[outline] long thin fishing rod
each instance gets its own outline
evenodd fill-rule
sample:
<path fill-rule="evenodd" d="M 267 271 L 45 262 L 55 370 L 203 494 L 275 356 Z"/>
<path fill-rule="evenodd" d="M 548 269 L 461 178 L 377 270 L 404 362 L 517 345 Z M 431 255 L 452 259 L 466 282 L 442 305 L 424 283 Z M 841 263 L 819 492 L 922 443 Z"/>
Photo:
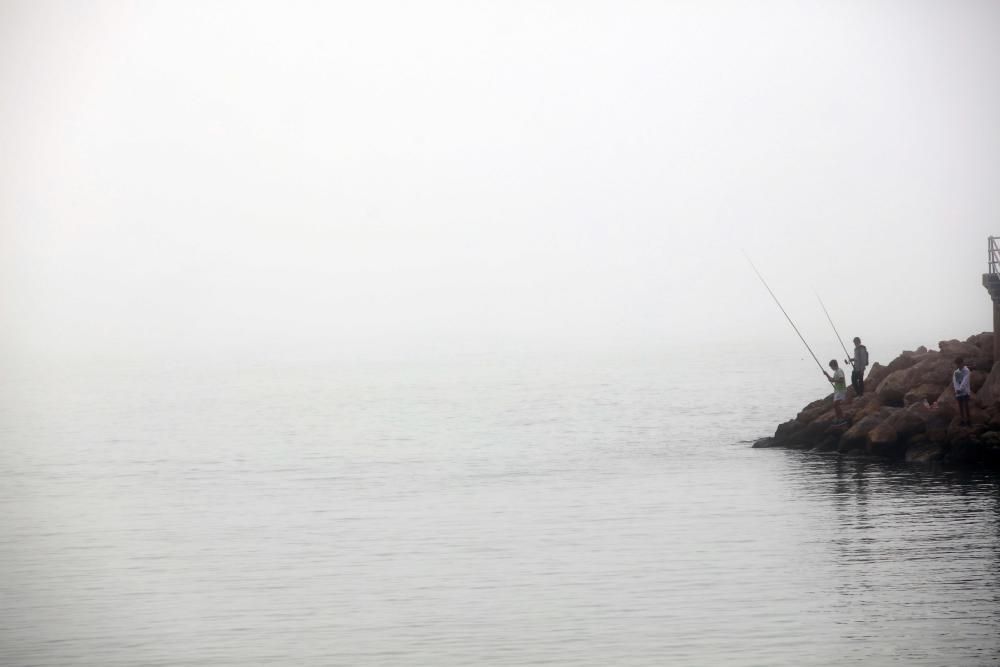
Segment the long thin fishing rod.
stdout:
<path fill-rule="evenodd" d="M 842 338 L 836 328 L 831 317 L 818 293 L 815 293 L 827 318 L 835 334 L 845 353 L 845 358 L 852 367 L 854 366 L 851 356 L 843 342 Z"/>
<path fill-rule="evenodd" d="M 750 264 L 752 268 L 779 308 L 784 315 L 819 367 L 821 371 L 826 375 L 826 371 L 798 329 L 760 273 L 748 255 L 744 251 L 744 255 Z"/>

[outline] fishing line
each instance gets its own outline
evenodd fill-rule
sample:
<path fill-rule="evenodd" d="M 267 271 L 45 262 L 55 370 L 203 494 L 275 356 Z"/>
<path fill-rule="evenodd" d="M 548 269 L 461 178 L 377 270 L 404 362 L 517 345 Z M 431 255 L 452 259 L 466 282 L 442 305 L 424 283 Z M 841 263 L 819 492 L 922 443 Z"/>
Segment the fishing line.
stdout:
<path fill-rule="evenodd" d="M 820 368 L 822 372 L 826 375 L 826 371 L 800 332 L 775 295 L 748 255 L 744 251 L 743 253 L 753 270 L 775 302 L 807 349 L 814 360 Z"/>
<path fill-rule="evenodd" d="M 835 334 L 845 353 L 845 358 L 854 368 L 854 364 L 851 356 L 843 342 L 842 338 L 836 328 L 820 296 L 816 292 L 816 295 L 827 318 L 833 329 Z"/>

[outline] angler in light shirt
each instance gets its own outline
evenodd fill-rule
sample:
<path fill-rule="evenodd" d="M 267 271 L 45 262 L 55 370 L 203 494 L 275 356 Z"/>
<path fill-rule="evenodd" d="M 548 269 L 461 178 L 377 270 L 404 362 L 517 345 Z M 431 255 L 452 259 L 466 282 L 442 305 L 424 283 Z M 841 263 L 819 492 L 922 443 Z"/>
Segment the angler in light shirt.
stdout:
<path fill-rule="evenodd" d="M 840 369 L 836 360 L 830 360 L 829 365 L 834 372 L 832 376 L 828 373 L 824 373 L 833 386 L 834 391 L 833 400 L 834 409 L 837 417 L 837 424 L 842 424 L 846 422 L 843 413 L 841 405 L 846 398 L 846 386 L 845 375 L 842 369 Z"/>
<path fill-rule="evenodd" d="M 955 359 L 956 369 L 953 374 L 953 386 L 960 413 L 960 426 L 971 426 L 970 408 L 969 405 L 971 392 L 970 383 L 970 370 L 965 366 L 963 357 L 959 357 Z"/>

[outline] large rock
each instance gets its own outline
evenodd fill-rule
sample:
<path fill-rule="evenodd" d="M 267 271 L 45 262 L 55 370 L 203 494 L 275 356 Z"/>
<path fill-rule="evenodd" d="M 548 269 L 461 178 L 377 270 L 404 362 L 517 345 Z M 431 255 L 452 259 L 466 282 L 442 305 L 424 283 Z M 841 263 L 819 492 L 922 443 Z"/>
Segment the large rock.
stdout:
<path fill-rule="evenodd" d="M 826 435 L 831 425 L 830 419 L 822 419 L 806 424 L 789 437 L 784 446 L 795 448 L 811 448 L 815 446 L 824 435 Z"/>
<path fill-rule="evenodd" d="M 903 440 L 892 440 L 884 443 L 872 443 L 867 451 L 870 455 L 882 457 L 895 460 L 905 459 L 908 443 Z"/>
<path fill-rule="evenodd" d="M 966 366 L 973 370 L 989 371 L 993 363 L 992 354 L 970 342 L 961 342 L 957 340 L 940 341 L 939 346 L 941 355 L 947 359 L 952 370 L 954 369 L 954 359 L 962 356 Z"/>
<path fill-rule="evenodd" d="M 971 336 L 965 342 L 975 346 L 984 352 L 989 359 L 993 362 L 993 332 L 985 332 Z"/>
<path fill-rule="evenodd" d="M 980 401 L 986 406 L 1000 404 L 1000 364 L 995 364 L 993 368 L 989 373 L 980 388 L 976 393 Z"/>
<path fill-rule="evenodd" d="M 949 384 L 941 394 L 938 399 L 937 404 L 937 408 L 938 414 L 951 418 L 958 414 L 958 405 L 953 385 Z"/>
<path fill-rule="evenodd" d="M 800 422 L 809 422 L 813 421 L 831 408 L 832 397 L 826 397 L 814 401 L 810 403 L 796 416 L 796 420 Z"/>
<path fill-rule="evenodd" d="M 951 415 L 940 414 L 940 411 L 935 411 L 928 419 L 925 425 L 925 432 L 927 437 L 930 442 L 940 444 L 948 443 L 948 430 L 951 420 Z"/>
<path fill-rule="evenodd" d="M 908 379 L 907 373 L 909 369 L 905 369 L 896 371 L 888 375 L 876 388 L 876 394 L 883 403 L 887 405 L 891 405 L 900 406 L 904 405 L 905 394 L 908 390 L 910 385 Z"/>
<path fill-rule="evenodd" d="M 925 383 L 912 388 L 904 394 L 903 401 L 905 406 L 909 406 L 917 403 L 922 404 L 926 401 L 928 403 L 934 403 L 945 389 L 944 385 Z"/>
<path fill-rule="evenodd" d="M 907 462 L 920 463 L 926 463 L 940 461 L 944 456 L 946 452 L 946 446 L 940 443 L 925 442 L 915 443 L 907 447 L 905 454 L 905 459 Z"/>
<path fill-rule="evenodd" d="M 913 405 L 905 409 L 884 408 L 890 412 L 885 419 L 868 433 L 868 449 L 872 454 L 894 458 L 903 458 L 910 438 L 923 435 L 932 412 L 921 403 Z"/>
<path fill-rule="evenodd" d="M 899 440 L 897 432 L 890 420 L 886 420 L 875 427 L 868 434 L 868 451 L 873 454 L 885 456 L 890 456 L 894 454 Z M 904 443 L 899 443 L 900 450 L 905 449 Z"/>
<path fill-rule="evenodd" d="M 866 416 L 851 426 L 843 435 L 840 440 L 839 451 L 846 451 L 861 448 L 867 448 L 869 432 L 881 424 L 887 418 L 888 414 L 882 414 L 882 412 Z"/>
<path fill-rule="evenodd" d="M 911 405 L 907 408 L 894 411 L 885 422 L 896 432 L 898 439 L 908 439 L 914 436 L 925 432 L 928 423 L 935 413 L 923 403 Z"/>
<path fill-rule="evenodd" d="M 979 370 L 971 371 L 970 378 L 970 387 L 973 394 L 978 394 L 984 385 L 988 376 L 987 372 Z"/>
<path fill-rule="evenodd" d="M 866 395 L 874 391 L 878 384 L 887 377 L 890 372 L 887 366 L 884 366 L 878 363 L 874 363 L 871 367 L 867 369 L 866 377 L 864 379 L 865 389 Z"/>
<path fill-rule="evenodd" d="M 906 369 L 916 364 L 922 356 L 926 354 L 926 347 L 922 352 L 906 351 L 901 354 L 892 361 L 886 367 L 886 373 L 887 375 L 897 371 Z"/>
<path fill-rule="evenodd" d="M 855 422 L 868 415 L 877 413 L 883 407 L 881 402 L 876 393 L 866 393 L 862 397 L 849 401 L 847 406 L 845 406 L 845 413 Z"/>
<path fill-rule="evenodd" d="M 835 451 L 839 448 L 840 438 L 838 435 L 831 433 L 831 434 L 824 436 L 813 449 L 814 451 L 827 452 L 831 452 Z"/>
<path fill-rule="evenodd" d="M 1000 430 L 1000 406 L 994 405 L 986 405 L 983 410 L 984 424 L 986 429 L 993 430 Z"/>
<path fill-rule="evenodd" d="M 784 422 L 777 427 L 775 434 L 773 438 L 774 443 L 779 445 L 790 441 L 793 435 L 805 427 L 806 423 L 797 419 Z"/>
<path fill-rule="evenodd" d="M 877 387 L 876 392 L 882 402 L 887 405 L 902 407 L 907 392 L 912 388 L 922 385 L 937 385 L 943 387 L 950 382 L 954 363 L 938 352 L 929 352 L 922 355 L 916 363 L 906 368 L 892 372 Z"/>

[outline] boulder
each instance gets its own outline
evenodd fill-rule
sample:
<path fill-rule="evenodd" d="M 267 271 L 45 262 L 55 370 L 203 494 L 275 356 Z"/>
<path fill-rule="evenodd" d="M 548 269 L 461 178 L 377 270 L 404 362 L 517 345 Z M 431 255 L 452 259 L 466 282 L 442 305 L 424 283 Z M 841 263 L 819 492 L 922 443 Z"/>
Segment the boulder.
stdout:
<path fill-rule="evenodd" d="M 859 448 L 866 448 L 868 444 L 868 434 L 886 419 L 886 415 L 879 413 L 866 416 L 846 430 L 840 439 L 839 448 L 840 451 L 848 451 Z"/>
<path fill-rule="evenodd" d="M 839 443 L 842 439 L 844 434 L 850 427 L 849 423 L 830 423 L 827 427 L 818 441 L 814 441 L 811 443 L 814 448 L 816 446 L 821 442 L 827 439 L 832 438 L 836 439 Z"/>
<path fill-rule="evenodd" d="M 926 348 L 921 348 L 924 352 L 914 352 L 910 351 L 904 352 L 891 362 L 885 368 L 886 376 L 894 372 L 908 368 L 916 364 L 922 356 L 924 356 L 927 352 Z"/>
<path fill-rule="evenodd" d="M 1000 446 L 1000 432 L 996 431 L 990 431 L 984 433 L 980 436 L 980 440 L 986 445 L 992 447 L 996 446 Z"/>
<path fill-rule="evenodd" d="M 772 439 L 777 444 L 781 444 L 787 442 L 793 437 L 795 433 L 801 430 L 806 425 L 801 420 L 795 419 L 784 422 L 778 426 Z"/>
<path fill-rule="evenodd" d="M 809 422 L 813 421 L 823 413 L 830 409 L 832 400 L 832 395 L 824 398 L 813 401 L 800 411 L 795 420 L 801 422 Z"/>
<path fill-rule="evenodd" d="M 928 421 L 934 416 L 934 412 L 922 403 L 912 405 L 907 408 L 895 411 L 886 419 L 886 425 L 895 431 L 898 439 L 903 440 L 922 434 L 926 431 Z"/>
<path fill-rule="evenodd" d="M 879 384 L 876 390 L 878 396 L 881 402 L 886 405 L 900 407 L 904 406 L 904 400 L 907 389 L 905 378 L 905 371 L 897 371 L 891 374 Z"/>
<path fill-rule="evenodd" d="M 971 336 L 964 342 L 974 345 L 988 354 L 989 357 L 992 361 L 993 332 L 982 332 L 982 333 Z"/>
<path fill-rule="evenodd" d="M 1000 405 L 1000 365 L 995 365 L 993 369 L 988 373 L 984 382 L 976 392 L 977 396 L 984 405 Z"/>
<path fill-rule="evenodd" d="M 866 394 L 859 399 L 850 403 L 847 407 L 845 414 L 849 414 L 853 423 L 858 421 L 870 415 L 879 413 L 884 407 L 876 393 Z"/>
<path fill-rule="evenodd" d="M 832 420 L 831 416 L 802 425 L 802 427 L 798 429 L 783 442 L 783 446 L 801 449 L 806 449 L 814 447 L 819 440 L 825 435 L 830 426 Z"/>
<path fill-rule="evenodd" d="M 837 451 L 838 447 L 839 447 L 840 437 L 834 434 L 830 434 L 823 437 L 813 449 L 820 452 L 830 452 Z"/>
<path fill-rule="evenodd" d="M 868 445 L 867 450 L 872 454 L 894 458 L 903 456 L 906 448 L 905 441 L 901 440 L 897 431 L 892 422 L 893 418 L 889 418 L 872 429 L 868 434 Z"/>
<path fill-rule="evenodd" d="M 922 404 L 918 404 L 906 409 L 890 408 L 883 408 L 879 415 L 883 419 L 867 433 L 868 451 L 874 454 L 896 458 L 902 458 L 908 441 L 912 436 L 922 435 L 925 430 L 931 411 Z"/>
<path fill-rule="evenodd" d="M 941 416 L 946 417 L 950 420 L 954 415 L 958 414 L 958 406 L 953 387 L 950 383 L 944 390 L 938 398 L 937 403 L 937 411 Z"/>
<path fill-rule="evenodd" d="M 930 442 L 940 444 L 948 443 L 948 429 L 951 421 L 951 417 L 947 415 L 943 415 L 938 412 L 934 412 L 928 419 L 925 425 L 925 432 L 927 437 Z"/>
<path fill-rule="evenodd" d="M 984 409 L 980 402 L 973 396 L 970 402 L 970 417 L 972 425 L 980 432 L 985 431 L 988 418 Z"/>
<path fill-rule="evenodd" d="M 891 373 L 880 383 L 876 391 L 883 404 L 902 407 L 906 393 L 912 388 L 922 385 L 937 385 L 943 387 L 950 383 L 953 363 L 938 352 L 928 352 L 911 366 Z"/>
<path fill-rule="evenodd" d="M 916 386 L 922 384 L 933 384 L 946 385 L 951 381 L 954 368 L 953 361 L 940 353 L 930 353 L 908 370 L 911 386 Z"/>
<path fill-rule="evenodd" d="M 945 389 L 944 385 L 925 383 L 912 388 L 904 394 L 903 401 L 905 406 L 909 406 L 918 403 L 922 404 L 926 401 L 928 403 L 934 403 Z"/>
<path fill-rule="evenodd" d="M 971 342 L 961 342 L 957 340 L 939 341 L 939 347 L 941 355 L 946 358 L 951 365 L 950 369 L 954 370 L 954 358 L 962 357 L 966 365 L 972 370 L 978 370 L 989 371 L 992 366 L 992 352 L 988 353 Z"/>
<path fill-rule="evenodd" d="M 906 449 L 904 458 L 907 462 L 918 463 L 927 463 L 941 460 L 944 456 L 946 452 L 946 446 L 940 443 L 925 442 L 910 444 Z"/>
<path fill-rule="evenodd" d="M 867 373 L 864 379 L 866 395 L 874 391 L 878 384 L 887 377 L 890 371 L 887 366 L 884 366 L 878 363 L 875 363 L 867 369 Z"/>
<path fill-rule="evenodd" d="M 951 441 L 958 441 L 973 436 L 974 434 L 973 428 L 965 425 L 961 425 L 957 416 L 951 420 L 948 429 L 948 436 Z"/>
<path fill-rule="evenodd" d="M 867 453 L 871 455 L 896 460 L 900 460 L 905 459 L 908 444 L 903 440 L 894 440 L 884 443 L 874 443 L 869 446 Z"/>
<path fill-rule="evenodd" d="M 987 372 L 980 370 L 973 370 L 970 374 L 970 387 L 973 394 L 978 394 L 984 385 L 988 376 Z"/>

